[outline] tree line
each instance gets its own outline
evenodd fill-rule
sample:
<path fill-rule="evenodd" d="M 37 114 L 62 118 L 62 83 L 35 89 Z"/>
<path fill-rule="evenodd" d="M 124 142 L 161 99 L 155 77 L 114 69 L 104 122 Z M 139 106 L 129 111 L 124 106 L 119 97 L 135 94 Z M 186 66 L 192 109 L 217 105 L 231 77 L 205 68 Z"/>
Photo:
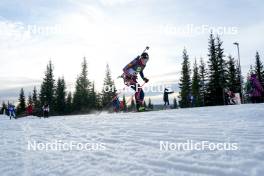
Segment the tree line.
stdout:
<path fill-rule="evenodd" d="M 17 114 L 22 115 L 26 114 L 27 106 L 32 105 L 33 107 L 33 115 L 42 116 L 42 108 L 45 104 L 49 105 L 50 111 L 50 115 L 59 115 L 76 114 L 80 114 L 89 113 L 93 111 L 112 110 L 112 100 L 117 94 L 114 81 L 112 78 L 110 68 L 108 64 L 106 66 L 105 76 L 103 84 L 103 87 L 109 87 L 114 89 L 109 91 L 103 88 L 99 94 L 95 89 L 95 83 L 91 81 L 88 77 L 88 67 L 87 63 L 86 58 L 84 58 L 81 67 L 81 71 L 76 80 L 75 85 L 75 91 L 72 93 L 71 91 L 67 91 L 67 89 L 64 77 L 60 77 L 55 81 L 54 74 L 54 66 L 50 60 L 46 68 L 45 75 L 41 84 L 39 92 L 35 86 L 32 92 L 26 99 L 25 93 L 22 87 L 19 94 L 17 109 Z M 135 110 L 135 104 L 134 99 L 135 98 L 131 97 L 131 102 L 128 106 L 127 101 L 125 96 L 123 96 L 122 100 L 124 103 L 124 107 L 122 111 L 126 112 Z M 152 107 L 150 98 L 147 105 L 145 101 L 145 106 Z M 2 107 L 8 106 L 4 103 L 3 103 Z"/>
<path fill-rule="evenodd" d="M 234 57 L 230 55 L 226 56 L 224 54 L 223 42 L 219 36 L 214 36 L 212 32 L 209 37 L 208 48 L 208 61 L 206 64 L 203 59 L 204 58 L 200 58 L 199 64 L 195 58 L 192 71 L 191 68 L 189 56 L 186 49 L 184 49 L 182 57 L 183 59 L 181 72 L 181 76 L 179 84 L 180 91 L 179 94 L 180 102 L 180 107 L 184 108 L 193 106 L 197 107 L 202 106 L 226 105 L 226 91 L 231 91 L 236 93 L 240 93 L 240 97 L 244 97 L 246 101 L 250 101 L 247 98 L 248 94 L 246 89 L 243 85 L 243 77 L 241 77 L 239 65 L 238 61 L 234 59 Z M 256 52 L 256 62 L 254 68 L 251 65 L 248 76 L 256 73 L 260 82 L 264 87 L 264 71 L 262 63 L 258 52 Z M 193 105 L 190 101 L 190 97 L 194 98 Z M 243 89 L 245 93 L 243 95 L 240 90 Z"/>

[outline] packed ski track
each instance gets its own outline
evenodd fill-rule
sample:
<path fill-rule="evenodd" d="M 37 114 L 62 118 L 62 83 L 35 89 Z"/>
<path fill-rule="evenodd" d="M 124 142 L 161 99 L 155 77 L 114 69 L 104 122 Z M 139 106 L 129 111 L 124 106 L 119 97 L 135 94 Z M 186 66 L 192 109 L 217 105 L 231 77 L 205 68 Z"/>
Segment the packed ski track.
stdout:
<path fill-rule="evenodd" d="M 62 116 L 40 119 L 34 116 L 11 120 L 6 116 L 0 115 L 0 176 L 16 176 L 20 175 L 29 176 L 53 176 L 62 175 L 66 176 L 75 175 L 81 176 L 98 175 L 134 176 L 171 175 L 175 176 L 186 175 L 194 175 L 245 176 L 264 175 L 264 104 L 209 107 L 135 113 L 125 113 L 113 114 L 103 113 L 96 115 Z M 168 141 L 174 143 L 185 142 L 188 140 L 218 142 L 238 142 L 238 150 L 232 151 L 215 150 L 211 151 L 174 151 L 160 151 L 160 141 Z M 51 142 L 55 140 L 100 143 L 105 143 L 105 150 L 94 151 L 76 150 L 63 150 L 57 151 L 47 150 L 28 150 L 28 141 L 35 141 L 45 143 Z"/>

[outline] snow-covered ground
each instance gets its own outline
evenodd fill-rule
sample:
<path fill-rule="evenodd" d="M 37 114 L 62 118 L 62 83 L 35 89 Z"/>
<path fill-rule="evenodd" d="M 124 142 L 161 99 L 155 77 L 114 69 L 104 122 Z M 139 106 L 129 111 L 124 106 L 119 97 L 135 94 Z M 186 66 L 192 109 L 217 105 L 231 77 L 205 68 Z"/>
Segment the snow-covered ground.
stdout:
<path fill-rule="evenodd" d="M 99 175 L 129 175 L 133 176 L 140 175 L 146 176 L 151 175 L 217 175 L 221 176 L 228 175 L 235 176 L 264 175 L 264 104 L 245 105 L 183 109 L 141 113 L 115 114 L 108 114 L 75 116 L 53 117 L 46 119 L 40 119 L 33 116 L 15 120 L 10 120 L 5 116 L 0 116 L 0 176 L 37 175 L 53 176 L 58 175 L 74 175 L 78 176 Z M 228 150 L 230 151 L 216 150 L 212 151 L 208 150 L 201 151 L 193 150 L 189 151 L 175 150 L 164 151 L 160 150 L 160 141 L 167 141 L 171 144 L 181 143 L 191 140 L 195 142 L 208 141 L 212 143 L 238 143 L 238 150 Z M 57 151 L 49 150 L 28 150 L 28 143 L 34 141 L 39 144 L 60 141 L 65 144 L 74 141 L 79 143 L 100 144 L 104 145 L 100 149 L 91 151 L 83 150 L 61 150 Z"/>

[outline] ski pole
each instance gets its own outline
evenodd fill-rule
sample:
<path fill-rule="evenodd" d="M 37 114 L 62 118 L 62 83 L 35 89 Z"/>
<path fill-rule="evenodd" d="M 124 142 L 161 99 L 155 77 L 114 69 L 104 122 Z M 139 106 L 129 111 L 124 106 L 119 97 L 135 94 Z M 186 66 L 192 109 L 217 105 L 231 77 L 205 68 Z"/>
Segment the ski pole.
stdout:
<path fill-rule="evenodd" d="M 147 47 L 143 50 L 142 54 L 143 53 L 150 48 L 148 47 L 150 46 L 145 46 Z"/>

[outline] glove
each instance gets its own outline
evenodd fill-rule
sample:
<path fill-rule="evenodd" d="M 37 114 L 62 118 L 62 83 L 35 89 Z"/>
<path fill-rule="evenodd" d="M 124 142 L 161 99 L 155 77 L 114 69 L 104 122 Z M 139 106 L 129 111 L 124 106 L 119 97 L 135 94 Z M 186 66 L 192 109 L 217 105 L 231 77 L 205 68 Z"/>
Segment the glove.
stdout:
<path fill-rule="evenodd" d="M 146 78 L 142 79 L 146 82 L 145 83 L 149 82 L 149 79 Z"/>

